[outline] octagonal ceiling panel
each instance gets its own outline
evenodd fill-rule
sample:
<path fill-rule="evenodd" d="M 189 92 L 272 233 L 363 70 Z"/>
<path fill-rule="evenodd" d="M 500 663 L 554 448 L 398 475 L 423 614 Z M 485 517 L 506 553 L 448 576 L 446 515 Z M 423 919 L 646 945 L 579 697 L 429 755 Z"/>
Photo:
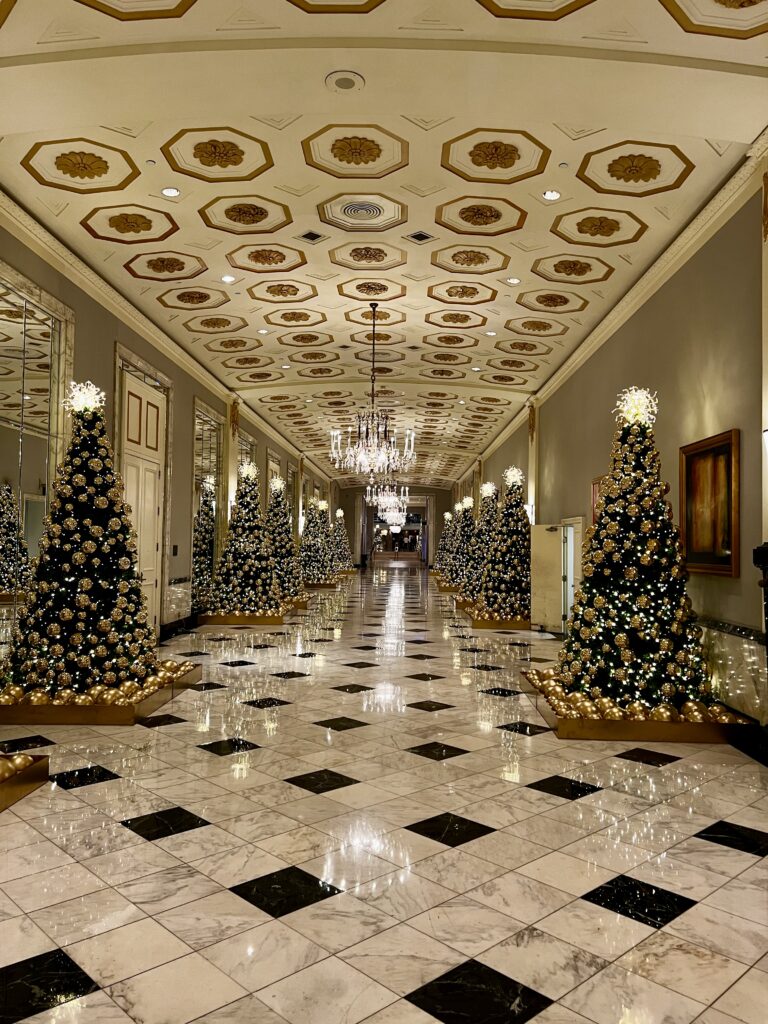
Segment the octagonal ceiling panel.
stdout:
<path fill-rule="evenodd" d="M 261 355 L 236 355 L 225 358 L 220 361 L 222 366 L 228 369 L 241 371 L 246 368 L 255 368 L 270 365 L 274 362 L 271 358 Z"/>
<path fill-rule="evenodd" d="M 504 325 L 510 330 L 518 334 L 537 337 L 558 337 L 566 334 L 569 328 L 566 324 L 538 315 L 534 317 L 513 318 Z"/>
<path fill-rule="evenodd" d="M 400 344 L 406 340 L 405 335 L 388 330 L 380 330 L 377 326 L 376 337 L 376 342 L 377 350 L 381 347 L 385 347 Z M 351 334 L 351 340 L 357 344 L 370 346 L 373 341 L 373 334 L 369 329 L 368 331 L 356 332 Z"/>
<path fill-rule="evenodd" d="M 322 222 L 347 231 L 385 231 L 404 223 L 407 218 L 407 206 L 396 199 L 381 194 L 371 193 L 341 193 L 318 205 L 318 216 Z"/>
<path fill-rule="evenodd" d="M 402 362 L 405 358 L 405 353 L 396 349 L 390 348 L 376 351 L 377 370 L 379 363 L 385 364 Z M 369 348 L 355 351 L 353 355 L 355 359 L 370 363 L 372 356 L 372 350 Z"/>
<path fill-rule="evenodd" d="M 309 331 L 307 332 L 298 332 L 280 335 L 278 341 L 280 345 L 295 348 L 311 348 L 328 345 L 334 341 L 333 337 L 329 334 Z"/>
<path fill-rule="evenodd" d="M 599 193 L 640 196 L 647 196 L 674 190 L 680 187 L 694 169 L 694 165 L 678 146 L 636 141 L 625 141 L 585 154 L 576 176 Z"/>
<path fill-rule="evenodd" d="M 528 378 L 524 376 L 506 373 L 498 372 L 494 373 L 481 374 L 478 379 L 488 384 L 502 385 L 506 387 L 519 388 L 524 388 L 530 391 L 530 386 Z"/>
<path fill-rule="evenodd" d="M 185 253 L 165 250 L 136 255 L 124 264 L 125 268 L 133 277 L 151 280 L 162 281 L 181 280 L 195 277 L 207 271 L 207 267 L 202 258 Z"/>
<path fill-rule="evenodd" d="M 106 14 L 120 21 L 131 21 L 180 18 L 194 6 L 197 0 L 75 0 L 80 4 L 93 10 Z"/>
<path fill-rule="evenodd" d="M 404 285 L 396 282 L 380 280 L 375 278 L 356 278 L 338 285 L 339 294 L 354 300 L 371 299 L 379 302 L 401 298 L 407 293 Z"/>
<path fill-rule="evenodd" d="M 467 132 L 446 142 L 442 151 L 442 167 L 469 181 L 509 184 L 540 174 L 545 168 L 552 151 L 527 131 L 503 129 L 480 129 Z"/>
<path fill-rule="evenodd" d="M 122 244 L 138 244 L 163 240 L 178 231 L 178 225 L 172 216 L 162 211 L 139 205 L 123 204 L 114 206 L 102 207 L 91 210 L 80 222 L 83 228 L 94 238 Z"/>
<path fill-rule="evenodd" d="M 172 170 L 204 181 L 239 181 L 250 180 L 265 172 L 274 165 L 268 144 L 253 136 L 229 127 L 212 128 L 185 129 L 178 132 L 162 145 L 161 150 Z"/>
<path fill-rule="evenodd" d="M 457 244 L 435 251 L 432 256 L 432 263 L 441 269 L 464 274 L 482 274 L 496 272 L 506 269 L 511 258 L 496 248 L 471 244 Z"/>
<path fill-rule="evenodd" d="M 243 329 L 247 326 L 247 322 L 244 318 L 220 313 L 214 313 L 191 318 L 185 322 L 183 326 L 192 333 L 207 334 L 219 334 L 223 332 L 235 332 Z"/>
<path fill-rule="evenodd" d="M 462 352 L 431 351 L 424 353 L 420 356 L 421 361 L 436 365 L 444 365 L 457 366 L 466 365 L 471 362 L 471 357 Z"/>
<path fill-rule="evenodd" d="M 83 194 L 123 190 L 139 176 L 139 170 L 132 158 L 126 151 L 86 138 L 70 138 L 35 144 L 21 160 L 21 164 L 36 181 L 42 185 Z"/>
<path fill-rule="evenodd" d="M 475 0 L 485 9 L 498 18 L 513 18 L 518 19 L 556 21 L 595 2 L 595 0 Z"/>
<path fill-rule="evenodd" d="M 284 273 L 305 265 L 306 258 L 303 252 L 288 246 L 271 243 L 244 245 L 228 253 L 226 258 L 230 264 L 236 268 L 256 273 Z"/>
<path fill-rule="evenodd" d="M 659 0 L 662 4 L 682 28 L 687 32 L 736 39 L 749 39 L 768 32 L 768 8 L 763 0 Z"/>
<path fill-rule="evenodd" d="M 290 279 L 277 281 L 262 281 L 255 285 L 248 287 L 247 292 L 252 298 L 272 303 L 287 303 L 304 302 L 317 297 L 318 293 L 315 286 L 299 280 Z"/>
<path fill-rule="evenodd" d="M 373 11 L 388 0 L 288 0 L 286 1 L 306 13 L 313 14 L 366 14 Z"/>
<path fill-rule="evenodd" d="M 230 301 L 228 294 L 222 290 L 216 289 L 185 286 L 181 288 L 173 288 L 157 296 L 157 300 L 162 306 L 172 309 L 209 309 L 221 306 Z"/>
<path fill-rule="evenodd" d="M 266 323 L 274 326 L 289 327 L 294 328 L 298 326 L 310 328 L 326 322 L 326 315 L 315 309 L 281 309 L 268 313 L 264 318 Z"/>
<path fill-rule="evenodd" d="M 467 304 L 471 305 L 492 302 L 496 299 L 498 293 L 496 289 L 478 282 L 458 282 L 448 281 L 437 285 L 430 286 L 427 293 L 429 297 L 449 304 Z"/>
<path fill-rule="evenodd" d="M 209 227 L 235 234 L 272 233 L 290 224 L 292 219 L 289 207 L 282 203 L 257 195 L 222 196 L 212 200 L 202 207 L 199 212 L 205 224 Z"/>
<path fill-rule="evenodd" d="M 390 309 L 383 309 L 379 308 L 376 312 L 377 329 L 395 326 L 404 322 L 406 318 L 404 314 L 398 310 Z M 345 319 L 353 323 L 371 326 L 373 318 L 372 310 L 368 307 L 359 307 L 345 312 Z"/>
<path fill-rule="evenodd" d="M 490 199 L 480 196 L 464 196 L 438 207 L 435 219 L 437 224 L 458 233 L 495 236 L 519 230 L 524 225 L 527 215 L 525 211 L 507 199 L 498 198 Z"/>
<path fill-rule="evenodd" d="M 548 281 L 557 283 L 562 282 L 570 285 L 596 283 L 607 280 L 614 273 L 614 268 L 603 260 L 593 256 L 585 256 L 570 254 L 559 254 L 553 256 L 543 257 L 535 261 L 532 267 L 533 272 Z"/>
<path fill-rule="evenodd" d="M 607 247 L 630 244 L 638 241 L 649 227 L 640 217 L 629 211 L 624 210 L 589 207 L 558 215 L 551 228 L 552 233 L 568 242 L 575 243 L 579 245 Z"/>
<path fill-rule="evenodd" d="M 495 342 L 494 348 L 500 351 L 514 355 L 518 354 L 526 356 L 533 356 L 531 355 L 544 356 L 548 355 L 553 351 L 552 347 L 538 341 L 530 340 L 506 339 Z"/>
<path fill-rule="evenodd" d="M 207 351 L 215 353 L 251 352 L 262 347 L 262 342 L 258 339 L 246 337 L 238 335 L 234 337 L 214 337 L 204 343 L 204 347 Z"/>
<path fill-rule="evenodd" d="M 587 299 L 580 295 L 571 292 L 542 289 L 521 293 L 517 298 L 517 303 L 529 309 L 550 314 L 555 313 L 560 314 L 578 312 L 585 309 L 589 303 Z"/>
<path fill-rule="evenodd" d="M 302 141 L 302 148 L 306 162 L 309 166 L 325 172 L 337 178 L 381 178 L 408 165 L 409 146 L 406 140 L 377 125 L 334 124 L 328 125 Z"/>
<path fill-rule="evenodd" d="M 463 349 L 476 348 L 478 345 L 478 339 L 466 334 L 457 333 L 455 334 L 432 334 L 425 336 L 423 340 L 425 344 L 432 347 L 452 350 L 455 349 Z"/>
<path fill-rule="evenodd" d="M 438 310 L 428 313 L 425 319 L 428 324 L 443 328 L 467 330 L 484 326 L 487 322 L 487 318 L 474 311 L 458 310 Z"/>
<path fill-rule="evenodd" d="M 329 254 L 330 263 L 358 271 L 362 269 L 379 272 L 393 269 L 405 265 L 407 256 L 405 250 L 385 242 L 375 242 L 370 244 L 362 243 L 351 243 L 331 250 Z"/>

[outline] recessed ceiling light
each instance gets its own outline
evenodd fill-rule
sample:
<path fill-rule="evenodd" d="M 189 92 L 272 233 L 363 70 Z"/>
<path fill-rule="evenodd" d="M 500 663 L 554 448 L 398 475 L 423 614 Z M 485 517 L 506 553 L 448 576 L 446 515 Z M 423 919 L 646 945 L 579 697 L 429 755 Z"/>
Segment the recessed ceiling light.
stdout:
<path fill-rule="evenodd" d="M 267 329 L 260 329 L 256 332 L 261 335 L 266 335 L 269 333 Z"/>
<path fill-rule="evenodd" d="M 465 403 L 465 401 L 460 399 L 458 404 L 464 405 Z"/>
<path fill-rule="evenodd" d="M 306 399 L 305 402 L 307 404 L 311 404 L 313 400 L 311 399 Z"/>
<path fill-rule="evenodd" d="M 284 364 L 280 367 L 284 370 L 290 369 L 290 364 Z"/>
<path fill-rule="evenodd" d="M 561 193 L 555 189 L 546 189 L 542 194 L 543 198 L 548 201 L 556 201 L 561 197 Z"/>
<path fill-rule="evenodd" d="M 520 279 L 516 277 L 511 277 L 506 279 L 508 284 L 513 285 L 517 285 L 521 283 L 521 279 Z"/>
<path fill-rule="evenodd" d="M 161 191 L 163 196 L 170 198 L 174 198 L 179 196 L 181 194 L 178 188 L 168 186 L 170 187 L 164 187 Z"/>
<path fill-rule="evenodd" d="M 233 275 L 226 274 L 221 277 L 221 282 L 228 284 L 234 283 L 236 279 Z"/>
<path fill-rule="evenodd" d="M 490 337 L 494 337 L 496 336 L 496 332 L 494 331 L 486 331 L 485 334 Z"/>
<path fill-rule="evenodd" d="M 145 162 L 147 166 L 155 166 L 156 164 L 156 160 L 152 159 L 147 159 Z"/>
<path fill-rule="evenodd" d="M 470 369 L 475 372 L 479 372 L 481 369 L 482 368 L 478 366 L 474 366 Z"/>

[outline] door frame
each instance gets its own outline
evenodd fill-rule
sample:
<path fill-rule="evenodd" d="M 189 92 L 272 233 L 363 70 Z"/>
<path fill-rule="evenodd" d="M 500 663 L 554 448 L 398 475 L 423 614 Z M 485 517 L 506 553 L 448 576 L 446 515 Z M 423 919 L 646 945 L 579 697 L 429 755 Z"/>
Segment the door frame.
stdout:
<path fill-rule="evenodd" d="M 123 450 L 122 429 L 122 378 L 126 373 L 140 378 L 164 393 L 166 406 L 165 437 L 165 457 L 163 461 L 164 487 L 162 507 L 160 576 L 159 585 L 161 591 L 158 634 L 164 624 L 171 621 L 176 612 L 173 607 L 171 585 L 191 583 L 191 572 L 187 578 L 170 579 L 170 506 L 172 491 L 173 404 L 174 400 L 174 388 L 170 378 L 120 343 L 115 342 L 113 425 L 112 433 L 116 464 L 122 473 Z"/>

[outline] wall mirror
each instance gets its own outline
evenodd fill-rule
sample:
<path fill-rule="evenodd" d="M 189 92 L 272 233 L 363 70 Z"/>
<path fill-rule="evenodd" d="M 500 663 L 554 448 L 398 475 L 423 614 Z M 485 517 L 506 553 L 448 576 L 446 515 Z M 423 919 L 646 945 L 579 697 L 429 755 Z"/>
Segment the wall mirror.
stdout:
<path fill-rule="evenodd" d="M 195 413 L 193 494 L 192 585 L 192 613 L 207 610 L 210 584 L 226 527 L 226 520 L 224 496 L 223 463 L 224 418 L 196 400 Z"/>
<path fill-rule="evenodd" d="M 246 431 L 240 429 L 238 432 L 238 467 L 248 462 L 258 465 L 257 457 L 258 453 L 258 443 L 256 439 Z"/>

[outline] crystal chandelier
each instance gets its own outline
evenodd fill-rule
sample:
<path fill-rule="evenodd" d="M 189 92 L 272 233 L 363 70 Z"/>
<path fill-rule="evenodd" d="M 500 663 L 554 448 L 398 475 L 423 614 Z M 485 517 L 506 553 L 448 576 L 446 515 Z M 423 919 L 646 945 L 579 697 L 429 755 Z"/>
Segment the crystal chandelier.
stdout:
<path fill-rule="evenodd" d="M 399 445 L 396 428 L 391 427 L 388 414 L 376 410 L 376 311 L 379 304 L 371 302 L 372 319 L 371 340 L 371 386 L 369 406 L 365 412 L 358 412 L 356 434 L 352 427 L 348 428 L 345 448 L 342 439 L 342 431 L 333 429 L 330 433 L 331 444 L 330 459 L 336 469 L 363 475 L 387 475 L 410 468 L 415 458 L 415 432 L 411 429 L 406 429 L 402 449 Z"/>
<path fill-rule="evenodd" d="M 383 512 L 381 516 L 387 524 L 394 532 L 396 528 L 398 532 L 406 522 L 406 511 L 403 509 L 396 509 L 392 508 Z"/>
<path fill-rule="evenodd" d="M 366 504 L 375 505 L 380 515 L 388 509 L 406 507 L 409 497 L 409 488 L 404 486 L 398 487 L 394 480 L 383 480 L 380 484 L 376 484 L 372 478 L 366 490 Z"/>

